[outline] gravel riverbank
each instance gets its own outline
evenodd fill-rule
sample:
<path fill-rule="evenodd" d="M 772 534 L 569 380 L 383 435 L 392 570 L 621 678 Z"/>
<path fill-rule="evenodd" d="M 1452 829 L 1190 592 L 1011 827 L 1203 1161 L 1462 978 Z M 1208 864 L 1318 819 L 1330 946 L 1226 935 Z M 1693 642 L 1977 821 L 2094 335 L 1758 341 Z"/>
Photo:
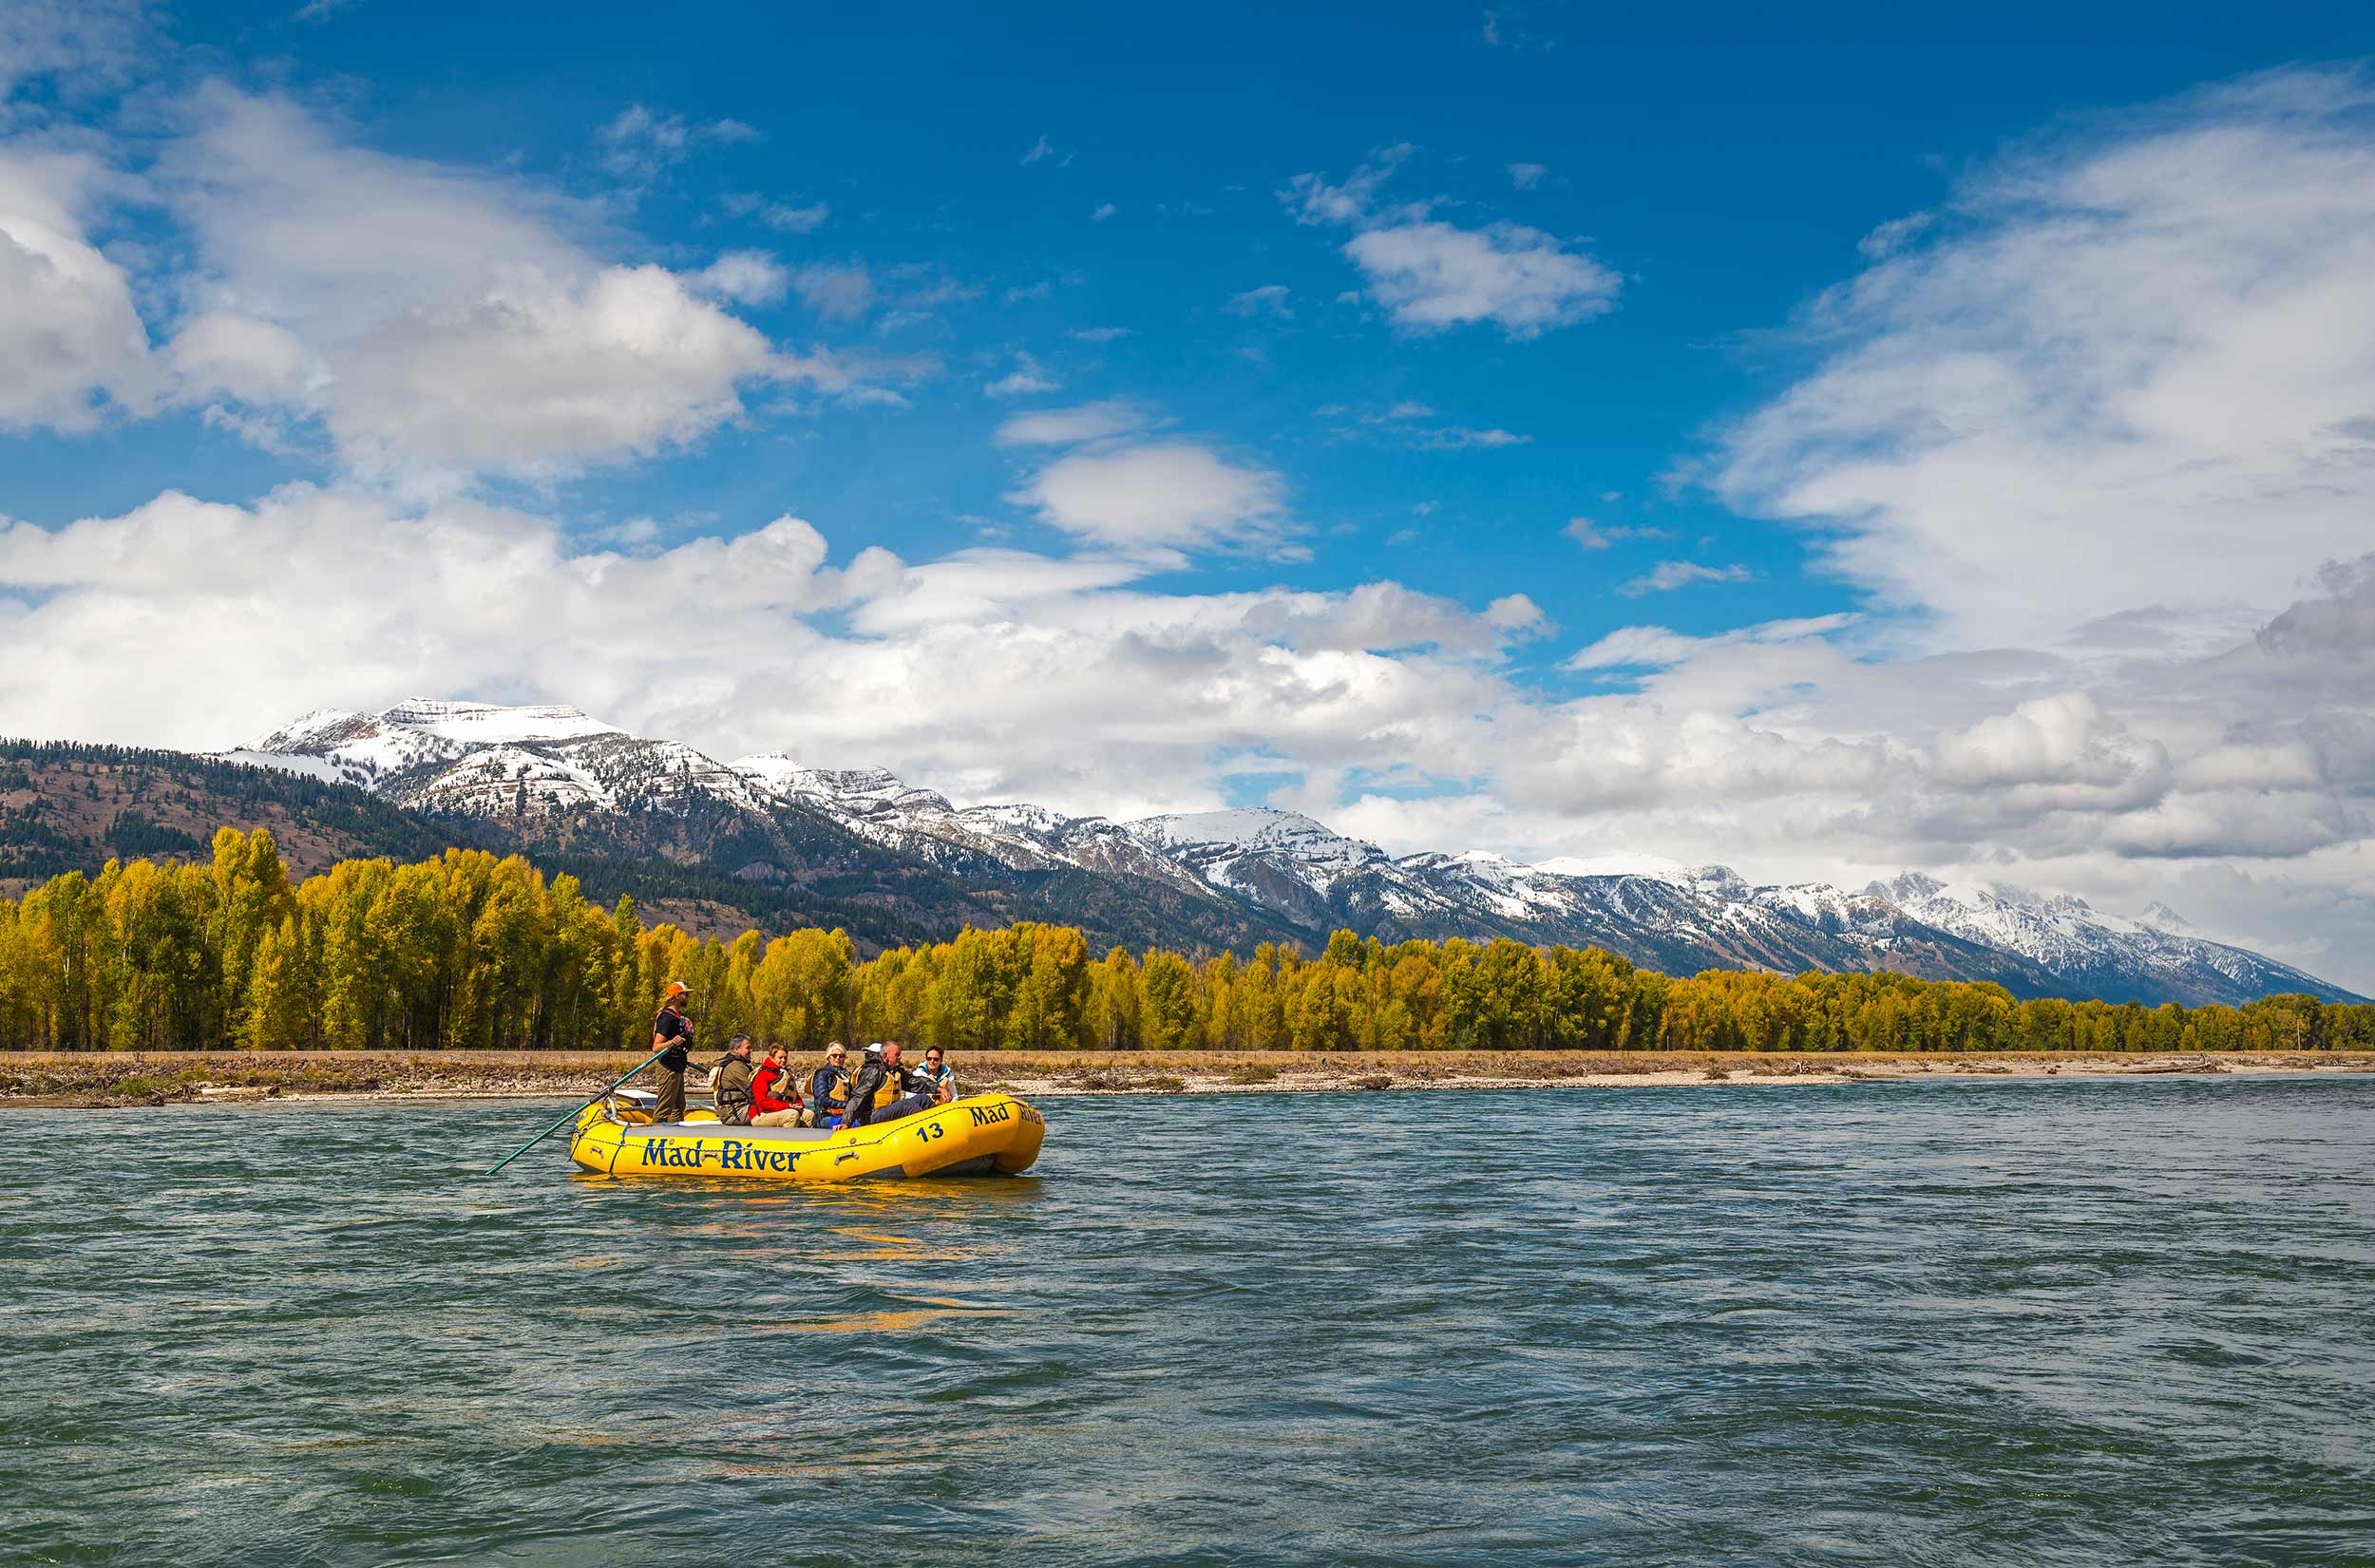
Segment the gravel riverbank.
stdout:
<path fill-rule="evenodd" d="M 1086 1094 L 1287 1092 L 1489 1088 L 1531 1086 L 1585 1087 L 1738 1084 L 1820 1084 L 1951 1076 L 2063 1076 L 2149 1073 L 2214 1074 L 2290 1071 L 2375 1071 L 2375 1055 L 2313 1052 L 2137 1054 L 2064 1053 L 1911 1054 L 1452 1052 L 1341 1053 L 1123 1052 L 982 1052 L 953 1058 L 964 1089 L 998 1089 L 1034 1099 Z M 508 1053 L 484 1051 L 224 1053 L 0 1053 L 0 1105 L 93 1107 L 180 1102 L 232 1103 L 262 1100 L 530 1098 L 590 1096 L 636 1062 L 636 1056 L 598 1052 Z"/>

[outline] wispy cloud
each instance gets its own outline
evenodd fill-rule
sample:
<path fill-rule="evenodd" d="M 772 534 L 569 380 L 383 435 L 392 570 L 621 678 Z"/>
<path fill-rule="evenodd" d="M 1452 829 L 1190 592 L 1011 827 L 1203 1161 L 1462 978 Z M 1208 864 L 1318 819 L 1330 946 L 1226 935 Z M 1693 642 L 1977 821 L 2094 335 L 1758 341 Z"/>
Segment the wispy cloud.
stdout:
<path fill-rule="evenodd" d="M 829 319 L 849 320 L 864 315 L 872 307 L 877 293 L 870 271 L 863 261 L 852 260 L 846 263 L 817 263 L 803 267 L 792 274 L 792 281 L 804 303 L 813 312 Z"/>
<path fill-rule="evenodd" d="M 829 218 L 830 207 L 823 201 L 803 204 L 772 199 L 754 193 L 732 193 L 721 198 L 719 208 L 730 217 L 753 218 L 778 233 L 808 234 L 822 226 Z"/>
<path fill-rule="evenodd" d="M 638 103 L 630 105 L 598 130 L 597 142 L 602 147 L 604 166 L 622 178 L 648 183 L 666 168 L 684 160 L 698 147 L 750 142 L 764 140 L 760 132 L 747 123 L 730 119 L 703 122 L 690 121 L 680 114 L 660 114 Z"/>
<path fill-rule="evenodd" d="M 1745 566 L 1737 564 L 1717 566 L 1683 560 L 1661 561 L 1648 572 L 1623 584 L 1618 591 L 1628 596 L 1640 596 L 1650 593 L 1664 592 L 1702 583 L 1735 583 L 1752 580 L 1756 575 Z"/>
<path fill-rule="evenodd" d="M 1016 353 L 1013 368 L 1005 374 L 986 384 L 984 389 L 991 397 L 1003 398 L 1038 394 L 1057 389 L 1061 383 L 1027 353 Z"/>
<path fill-rule="evenodd" d="M 1293 312 L 1288 302 L 1290 291 L 1286 285 L 1269 284 L 1247 290 L 1234 295 L 1222 307 L 1226 313 L 1240 316 L 1267 315 L 1281 319 L 1292 319 Z"/>
<path fill-rule="evenodd" d="M 1586 550 L 1597 551 L 1608 549 L 1621 542 L 1636 539 L 1662 539 L 1669 537 L 1666 530 L 1650 526 L 1603 525 L 1589 518 L 1578 516 L 1570 519 L 1561 532 Z"/>

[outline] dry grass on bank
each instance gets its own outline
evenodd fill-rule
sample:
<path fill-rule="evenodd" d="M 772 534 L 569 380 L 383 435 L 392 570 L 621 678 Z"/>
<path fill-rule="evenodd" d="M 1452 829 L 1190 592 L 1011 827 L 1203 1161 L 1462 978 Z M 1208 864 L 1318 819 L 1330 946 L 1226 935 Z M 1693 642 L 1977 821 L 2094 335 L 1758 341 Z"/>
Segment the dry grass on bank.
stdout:
<path fill-rule="evenodd" d="M 1327 1052 L 1013 1051 L 959 1054 L 951 1059 L 966 1090 L 996 1088 L 1036 1097 L 1088 1093 L 1233 1092 L 1486 1087 L 1547 1082 L 1588 1086 L 1700 1083 L 1825 1083 L 1956 1075 L 2041 1076 L 2115 1073 L 2214 1073 L 2318 1069 L 2375 1072 L 2375 1055 L 2310 1052 L 2149 1054 L 2082 1053 Z M 0 1104 L 97 1105 L 283 1097 L 368 1096 L 390 1098 L 589 1096 L 641 1059 L 636 1054 L 606 1052 L 391 1051 L 256 1053 L 221 1051 L 135 1053 L 0 1052 Z"/>

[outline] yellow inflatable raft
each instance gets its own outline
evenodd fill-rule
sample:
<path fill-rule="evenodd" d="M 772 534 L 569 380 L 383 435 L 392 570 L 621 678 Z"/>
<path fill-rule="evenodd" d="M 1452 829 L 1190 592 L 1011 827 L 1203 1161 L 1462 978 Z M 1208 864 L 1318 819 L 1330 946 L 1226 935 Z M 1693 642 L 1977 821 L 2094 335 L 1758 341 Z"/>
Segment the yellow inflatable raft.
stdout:
<path fill-rule="evenodd" d="M 1020 1174 L 1036 1161 L 1045 1132 L 1041 1113 L 1012 1096 L 991 1093 L 963 1098 L 896 1121 L 834 1131 L 719 1124 L 714 1119 L 656 1124 L 625 1096 L 598 1103 L 580 1113 L 569 1148 L 572 1160 L 587 1171 L 613 1176 L 702 1177 L 756 1181 L 831 1181 Z"/>

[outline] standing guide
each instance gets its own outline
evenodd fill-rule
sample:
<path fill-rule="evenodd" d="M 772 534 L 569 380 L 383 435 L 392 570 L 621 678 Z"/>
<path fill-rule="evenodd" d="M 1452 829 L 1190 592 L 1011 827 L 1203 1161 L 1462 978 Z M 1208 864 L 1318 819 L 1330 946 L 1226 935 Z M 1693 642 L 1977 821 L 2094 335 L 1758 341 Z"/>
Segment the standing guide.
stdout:
<path fill-rule="evenodd" d="M 682 1123 L 685 1115 L 685 1071 L 694 1039 L 694 1028 L 682 1010 L 691 1000 L 690 989 L 681 981 L 672 981 L 665 990 L 661 1011 L 656 1019 L 652 1048 L 662 1052 L 656 1068 L 657 1096 L 653 1114 L 655 1123 Z"/>

